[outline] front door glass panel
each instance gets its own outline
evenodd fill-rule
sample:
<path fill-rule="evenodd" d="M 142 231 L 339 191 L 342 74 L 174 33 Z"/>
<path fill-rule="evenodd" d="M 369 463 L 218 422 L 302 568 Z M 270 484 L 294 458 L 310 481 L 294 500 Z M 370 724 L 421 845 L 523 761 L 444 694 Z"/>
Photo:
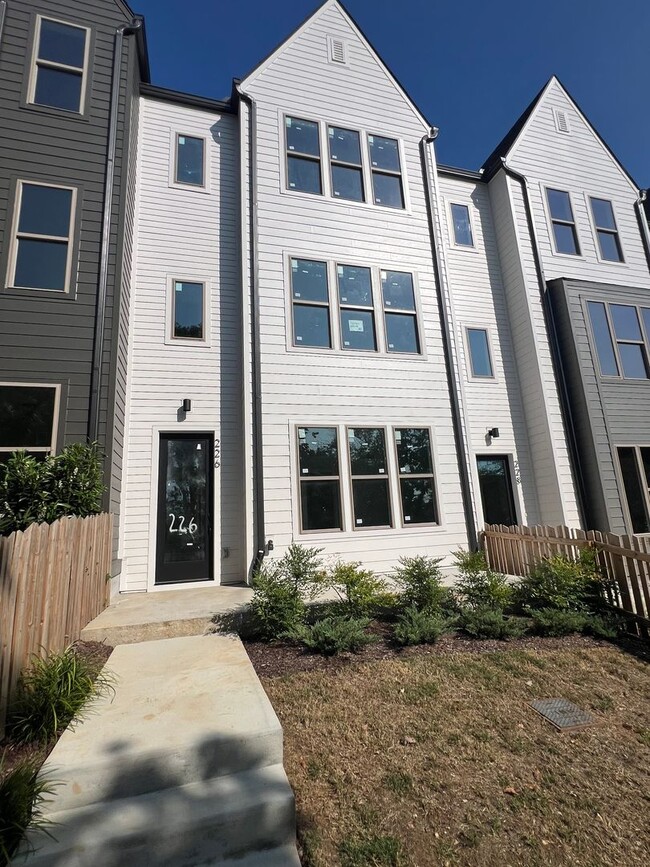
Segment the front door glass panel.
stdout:
<path fill-rule="evenodd" d="M 478 456 L 477 461 L 481 496 L 483 507 L 484 520 L 486 524 L 498 524 L 510 526 L 517 524 L 517 520 L 508 457 L 506 456 Z"/>

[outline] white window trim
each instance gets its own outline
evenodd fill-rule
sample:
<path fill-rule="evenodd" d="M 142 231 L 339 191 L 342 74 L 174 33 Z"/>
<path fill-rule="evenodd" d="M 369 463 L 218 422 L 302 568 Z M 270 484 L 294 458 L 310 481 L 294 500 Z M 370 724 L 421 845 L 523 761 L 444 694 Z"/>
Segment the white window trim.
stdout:
<path fill-rule="evenodd" d="M 47 15 L 38 14 L 36 18 L 33 47 L 30 68 L 27 103 L 40 108 L 63 112 L 72 115 L 81 115 L 85 114 L 90 51 L 91 31 L 89 27 L 74 23 Z M 70 66 L 53 61 L 39 59 L 38 54 L 40 46 L 41 26 L 43 20 L 49 21 L 85 31 L 84 62 L 83 68 Z M 49 105 L 35 102 L 36 89 L 38 70 L 40 66 L 69 72 L 81 73 L 82 80 L 80 94 L 80 103 L 78 111 L 72 111 Z"/>
<path fill-rule="evenodd" d="M 584 195 L 585 204 L 593 236 L 596 256 L 600 263 L 607 266 L 611 265 L 617 267 L 629 267 L 626 261 L 624 246 L 623 246 L 619 224 L 614 206 L 614 201 L 606 195 L 602 195 L 585 192 Z M 616 227 L 616 233 L 618 237 L 618 243 L 621 251 L 622 259 L 618 261 L 603 258 L 601 253 L 598 235 L 598 230 L 592 208 L 591 199 L 599 199 L 610 203 Z"/>
<path fill-rule="evenodd" d="M 77 195 L 77 188 L 65 185 L 22 178 L 17 181 L 13 220 L 9 245 L 9 256 L 5 288 L 11 290 L 44 292 L 59 295 L 70 294 L 71 274 L 75 235 Z M 58 189 L 67 190 L 72 192 L 68 236 L 58 236 L 40 235 L 18 231 L 22 202 L 23 185 L 39 186 L 51 189 Z M 68 247 L 67 252 L 64 290 L 37 287 L 19 286 L 15 283 L 18 249 L 20 238 L 45 241 L 66 242 Z"/>
<path fill-rule="evenodd" d="M 170 131 L 169 187 L 171 188 L 205 194 L 210 193 L 211 182 L 210 161 L 208 157 L 208 140 L 207 136 L 201 133 L 189 132 L 175 128 Z M 197 139 L 203 141 L 203 185 L 180 182 L 176 179 L 178 151 L 178 140 L 180 136 Z"/>
<path fill-rule="evenodd" d="M 209 297 L 212 293 L 212 284 L 202 276 L 189 276 L 185 274 L 181 276 L 176 273 L 167 277 L 167 294 L 165 324 L 165 335 L 164 344 L 171 346 L 200 347 L 200 348 L 211 346 L 210 311 Z M 203 338 L 174 337 L 175 319 L 174 315 L 175 303 L 175 283 L 192 283 L 201 284 L 203 288 Z"/>
<path fill-rule="evenodd" d="M 14 381 L 0 381 L 0 387 L 35 388 L 45 388 L 54 390 L 55 394 L 54 400 L 50 446 L 31 447 L 22 445 L 10 446 L 0 446 L 0 453 L 11 453 L 18 450 L 24 450 L 31 453 L 53 454 L 56 452 L 60 407 L 61 389 L 61 385 L 57 383 L 47 383 L 23 381 L 18 382 Z"/>
<path fill-rule="evenodd" d="M 467 379 L 472 382 L 482 382 L 495 383 L 499 381 L 496 373 L 495 358 L 493 343 L 492 328 L 488 325 L 470 322 L 464 324 L 463 331 L 466 353 L 466 369 Z M 486 332 L 488 349 L 492 371 L 492 376 L 477 376 L 473 372 L 471 349 L 469 334 L 469 330 L 480 330 Z"/>
<path fill-rule="evenodd" d="M 447 199 L 446 208 L 448 223 L 449 244 L 452 249 L 468 252 L 478 253 L 477 236 L 472 204 L 468 202 L 464 202 L 453 199 Z M 472 245 L 461 244 L 456 241 L 452 208 L 455 205 L 467 208 L 471 234 L 472 234 Z"/>
<path fill-rule="evenodd" d="M 585 259 L 584 251 L 585 247 L 578 228 L 578 223 L 576 210 L 573 199 L 573 195 L 570 191 L 551 184 L 542 183 L 540 186 L 543 207 L 547 222 L 547 227 L 549 234 L 549 242 L 552 255 L 573 261 L 581 260 Z M 565 193 L 569 196 L 569 200 L 573 217 L 573 221 L 579 252 L 575 254 L 558 252 L 556 245 L 554 227 L 547 194 L 547 190 L 553 190 Z"/>

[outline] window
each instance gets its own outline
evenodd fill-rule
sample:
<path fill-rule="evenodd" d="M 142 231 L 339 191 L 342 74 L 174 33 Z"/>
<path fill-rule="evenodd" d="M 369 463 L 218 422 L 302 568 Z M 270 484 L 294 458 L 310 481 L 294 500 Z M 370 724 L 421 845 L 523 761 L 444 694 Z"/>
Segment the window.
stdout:
<path fill-rule="evenodd" d="M 549 188 L 546 191 L 556 249 L 557 254 L 581 255 L 569 193 Z"/>
<path fill-rule="evenodd" d="M 205 186 L 205 142 L 203 138 L 181 135 L 177 135 L 176 142 L 176 156 L 174 181 L 178 184 L 201 187 Z"/>
<path fill-rule="evenodd" d="M 508 455 L 477 456 L 477 465 L 484 520 L 486 524 L 512 526 L 517 524 L 517 516 L 510 470 L 510 461 Z"/>
<path fill-rule="evenodd" d="M 619 447 L 618 455 L 628 511 L 634 533 L 650 533 L 650 448 L 644 447 Z"/>
<path fill-rule="evenodd" d="M 75 202 L 75 189 L 19 181 L 17 187 L 17 217 L 11 265 L 8 276 L 8 285 L 15 288 L 40 289 L 66 291 L 69 286 L 72 248 L 72 231 Z"/>
<path fill-rule="evenodd" d="M 593 334 L 600 365 L 601 374 L 607 376 L 618 376 L 619 372 L 607 316 L 605 303 L 589 301 L 587 305 L 589 312 Z"/>
<path fill-rule="evenodd" d="M 50 385 L 24 385 L 0 383 L 0 462 L 6 460 L 11 453 L 20 449 L 24 449 L 36 457 L 44 457 L 55 450 L 59 387 Z"/>
<path fill-rule="evenodd" d="M 342 343 L 343 349 L 376 351 L 377 347 L 376 343 L 371 272 L 369 268 L 344 265 L 337 265 L 337 275 Z"/>
<path fill-rule="evenodd" d="M 469 211 L 469 207 L 467 205 L 451 203 L 450 208 L 452 221 L 454 244 L 458 246 L 470 247 L 474 247 L 474 243 Z"/>
<path fill-rule="evenodd" d="M 590 197 L 590 202 L 598 243 L 601 258 L 608 261 L 617 262 L 623 262 L 623 255 L 611 201 L 598 198 Z"/>
<path fill-rule="evenodd" d="M 173 286 L 173 337 L 178 339 L 205 340 L 204 313 L 204 300 L 205 288 L 203 283 L 196 282 L 174 281 Z"/>
<path fill-rule="evenodd" d="M 331 348 L 329 297 L 327 270 L 327 264 L 323 262 L 292 258 L 290 262 L 291 268 L 291 285 L 293 316 L 293 345 L 303 347 L 320 347 Z"/>
<path fill-rule="evenodd" d="M 354 528 L 381 527 L 391 527 L 392 525 L 384 430 L 380 428 L 349 428 L 348 433 L 348 443 L 352 484 L 354 519 Z"/>
<path fill-rule="evenodd" d="M 475 378 L 493 378 L 494 376 L 487 329 L 470 327 L 467 330 L 467 341 L 469 349 L 470 365 L 471 376 Z"/>
<path fill-rule="evenodd" d="M 398 465 L 402 518 L 405 525 L 438 523 L 430 435 L 428 428 L 396 428 L 394 434 Z"/>
<path fill-rule="evenodd" d="M 626 305 L 610 304 L 609 307 L 621 369 L 625 378 L 640 379 L 647 379 L 649 374 L 646 353 L 638 317 L 638 313 L 635 307 Z"/>
<path fill-rule="evenodd" d="M 410 353 L 420 353 L 413 278 L 410 273 L 391 271 L 381 271 L 382 293 L 386 331 L 387 347 L 389 352 Z"/>
<path fill-rule="evenodd" d="M 301 531 L 342 530 L 340 492 L 340 475 L 337 431 L 335 427 L 300 427 L 298 431 L 298 436 Z"/>
<path fill-rule="evenodd" d="M 328 127 L 328 133 L 331 169 L 332 192 L 335 197 L 356 201 L 365 201 L 362 167 L 360 139 L 359 133 L 351 130 L 334 127 Z"/>
<path fill-rule="evenodd" d="M 80 114 L 83 108 L 88 49 L 88 29 L 38 16 L 36 28 L 33 65 L 31 75 L 29 99 L 30 103 Z"/>
<path fill-rule="evenodd" d="M 318 123 L 306 120 L 287 117 L 285 121 L 285 127 L 287 158 L 287 183 L 289 189 L 315 194 L 322 194 L 322 186 L 320 156 L 320 140 Z"/>
<path fill-rule="evenodd" d="M 404 209 L 404 201 L 398 140 L 378 136 L 368 135 L 374 203 L 388 207 Z"/>

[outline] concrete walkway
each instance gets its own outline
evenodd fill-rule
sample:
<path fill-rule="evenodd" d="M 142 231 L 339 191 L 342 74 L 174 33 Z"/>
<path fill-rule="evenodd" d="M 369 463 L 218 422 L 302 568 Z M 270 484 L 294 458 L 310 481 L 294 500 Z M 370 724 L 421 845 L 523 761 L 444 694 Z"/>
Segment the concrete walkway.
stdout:
<path fill-rule="evenodd" d="M 167 638 L 205 634 L 215 614 L 243 608 L 252 598 L 252 588 L 245 586 L 223 586 L 216 586 L 138 593 L 120 594 L 110 606 L 84 628 L 81 634 L 82 640 L 104 642 L 111 646 Z"/>
<path fill-rule="evenodd" d="M 212 865 L 235 867 L 300 867 L 295 844 L 295 816 L 293 795 L 282 766 L 282 729 L 239 638 L 208 635 L 117 646 L 106 665 L 115 678 L 115 694 L 94 701 L 90 715 L 72 730 L 66 730 L 43 766 L 42 774 L 58 783 L 46 811 L 56 843 L 38 831 L 32 838 L 37 854 L 19 857 L 16 863 L 39 867 L 193 867 Z"/>

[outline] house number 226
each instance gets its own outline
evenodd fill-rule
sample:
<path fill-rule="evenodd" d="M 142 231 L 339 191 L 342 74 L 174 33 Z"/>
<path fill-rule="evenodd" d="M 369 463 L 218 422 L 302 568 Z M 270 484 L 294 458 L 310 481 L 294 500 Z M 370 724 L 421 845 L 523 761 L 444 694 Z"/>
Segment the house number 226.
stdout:
<path fill-rule="evenodd" d="M 190 520 L 189 524 L 185 527 L 186 518 L 182 515 L 177 516 L 172 513 L 168 513 L 171 520 L 169 527 L 169 532 L 174 533 L 187 534 L 188 532 L 192 535 L 196 532 L 198 528 L 193 516 Z M 174 526 L 177 519 L 178 521 L 178 526 Z"/>

